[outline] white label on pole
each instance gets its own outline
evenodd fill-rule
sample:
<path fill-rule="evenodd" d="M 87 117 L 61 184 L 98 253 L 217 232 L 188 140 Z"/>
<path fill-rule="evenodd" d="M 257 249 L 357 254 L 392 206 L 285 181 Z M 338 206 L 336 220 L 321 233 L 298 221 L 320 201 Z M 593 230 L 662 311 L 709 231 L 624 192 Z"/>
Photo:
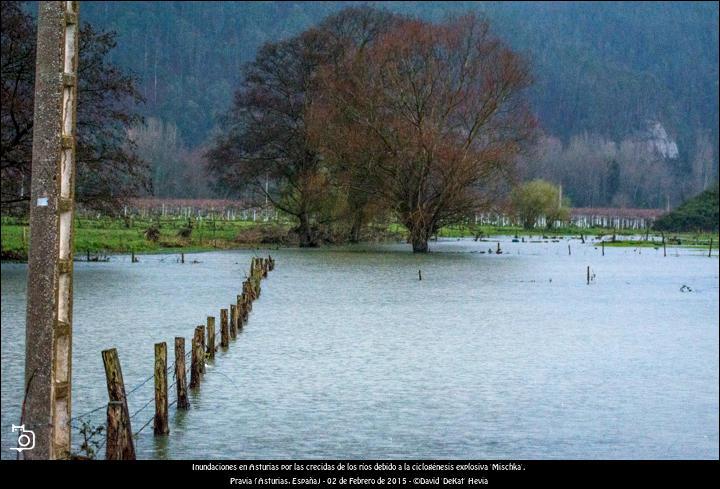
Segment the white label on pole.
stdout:
<path fill-rule="evenodd" d="M 37 206 L 48 206 L 48 198 L 46 197 L 41 197 L 43 198 L 38 198 L 37 202 Z"/>

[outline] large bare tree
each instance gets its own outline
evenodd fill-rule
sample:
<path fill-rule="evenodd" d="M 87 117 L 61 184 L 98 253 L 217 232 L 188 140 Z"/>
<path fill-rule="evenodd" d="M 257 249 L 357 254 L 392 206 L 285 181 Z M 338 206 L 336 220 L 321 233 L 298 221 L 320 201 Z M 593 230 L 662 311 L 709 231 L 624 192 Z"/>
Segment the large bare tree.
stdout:
<path fill-rule="evenodd" d="M 343 62 L 326 66 L 321 70 L 318 85 L 324 88 L 312 107 L 312 135 L 319 148 L 334 160 L 344 160 L 352 175 L 349 179 L 354 186 L 388 203 L 408 230 L 414 252 L 427 252 L 429 238 L 442 226 L 459 221 L 486 202 L 482 190 L 510 176 L 515 158 L 534 134 L 535 121 L 527 106 L 524 92 L 531 82 L 527 63 L 491 32 L 487 21 L 468 15 L 438 25 L 403 18 L 369 45 L 346 50 Z"/>
<path fill-rule="evenodd" d="M 78 72 L 78 167 L 76 196 L 79 201 L 97 207 L 112 209 L 125 197 L 144 192 L 149 186 L 147 163 L 138 158 L 126 136 L 127 129 L 142 122 L 134 107 L 143 100 L 136 88 L 136 79 L 108 61 L 108 55 L 115 46 L 115 33 L 98 31 L 85 22 L 80 33 L 80 59 Z M 35 20 L 24 9 L 23 2 L 2 2 L 1 62 L 2 66 L 2 143 L 0 149 L 3 209 L 26 208 L 29 197 L 29 181 L 31 170 L 36 31 Z"/>
<path fill-rule="evenodd" d="M 362 49 L 390 24 L 394 15 L 366 7 L 346 9 L 327 19 L 320 25 L 288 40 L 267 44 L 260 49 L 254 61 L 246 65 L 241 85 L 235 94 L 233 105 L 222 121 L 223 130 L 209 153 L 209 169 L 223 189 L 251 198 L 257 205 L 268 199 L 276 208 L 297 219 L 296 231 L 302 246 L 315 246 L 320 242 L 319 227 L 348 216 L 356 222 L 353 226 L 354 236 L 362 222 L 363 212 L 368 206 L 366 196 L 345 192 L 346 186 L 340 185 L 332 167 L 323 159 L 308 132 L 307 118 L 313 101 L 324 88 L 318 84 L 317 74 L 323 65 L 336 65 L 347 49 Z"/>

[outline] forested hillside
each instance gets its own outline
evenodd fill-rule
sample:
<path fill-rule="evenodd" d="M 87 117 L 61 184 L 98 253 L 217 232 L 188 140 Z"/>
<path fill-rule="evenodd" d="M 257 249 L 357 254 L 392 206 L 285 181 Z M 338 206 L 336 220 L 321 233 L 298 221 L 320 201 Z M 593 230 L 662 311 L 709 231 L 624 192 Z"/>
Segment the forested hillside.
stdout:
<path fill-rule="evenodd" d="M 587 206 L 612 205 L 660 207 L 675 205 L 717 181 L 718 127 L 718 7 L 716 3 L 581 3 L 369 2 L 400 13 L 435 21 L 470 10 L 486 14 L 496 32 L 530 59 L 535 81 L 530 97 L 545 135 L 535 155 L 523 164 L 526 178 L 541 177 L 562 183 L 573 204 Z M 244 63 L 253 59 L 259 45 L 295 35 L 348 4 L 344 2 L 83 2 L 82 17 L 98 27 L 118 31 L 118 48 L 111 53 L 117 63 L 139 75 L 146 102 L 142 110 L 149 117 L 161 120 L 156 126 L 173 132 L 177 153 L 194 156 L 188 161 L 198 162 L 198 148 L 205 146 L 220 115 L 229 108 Z M 178 184 L 160 194 L 202 194 L 206 189 Z"/>

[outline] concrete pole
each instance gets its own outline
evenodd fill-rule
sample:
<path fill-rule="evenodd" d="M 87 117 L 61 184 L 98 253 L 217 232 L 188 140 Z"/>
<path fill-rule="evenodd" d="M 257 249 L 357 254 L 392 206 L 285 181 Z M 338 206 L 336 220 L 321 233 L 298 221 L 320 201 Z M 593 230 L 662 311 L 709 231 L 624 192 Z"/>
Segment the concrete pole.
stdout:
<path fill-rule="evenodd" d="M 78 48 L 78 2 L 56 1 L 40 1 L 39 6 L 34 111 L 27 300 L 25 386 L 22 421 L 26 429 L 35 433 L 35 448 L 22 452 L 25 459 L 65 459 L 70 452 L 72 318 L 73 226 L 74 195 Z"/>

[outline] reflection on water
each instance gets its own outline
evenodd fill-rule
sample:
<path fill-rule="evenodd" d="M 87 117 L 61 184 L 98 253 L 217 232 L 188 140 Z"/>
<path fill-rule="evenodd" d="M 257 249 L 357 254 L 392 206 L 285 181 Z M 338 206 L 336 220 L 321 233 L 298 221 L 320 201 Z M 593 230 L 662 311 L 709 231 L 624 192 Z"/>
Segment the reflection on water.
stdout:
<path fill-rule="evenodd" d="M 171 407 L 170 436 L 154 438 L 151 424 L 136 440 L 139 458 L 373 458 L 396 457 L 475 458 L 718 458 L 718 259 L 685 248 L 663 259 L 661 250 L 606 247 L 604 258 L 593 246 L 571 241 L 572 255 L 568 256 L 567 243 L 515 243 L 502 239 L 503 255 L 486 254 L 498 245 L 468 240 L 435 242 L 427 256 L 412 255 L 404 245 L 336 249 L 271 251 L 277 262 L 243 332 L 208 365 L 203 384 L 190 397 L 192 407 L 186 413 Z M 73 415 L 77 415 L 107 402 L 101 349 L 117 347 L 128 390 L 153 374 L 153 343 L 166 340 L 171 353 L 174 336 L 184 335 L 188 345 L 194 328 L 234 300 L 250 262 L 250 251 L 195 253 L 198 264 L 179 264 L 169 255 L 141 256 L 139 265 L 120 255 L 108 263 L 76 263 L 73 378 Z M 2 458 L 14 457 L 10 425 L 18 421 L 22 394 L 26 265 L 2 264 Z M 153 404 L 136 413 L 153 396 L 151 381 L 129 396 L 134 430 L 152 417 Z M 104 409 L 89 416 L 94 424 L 103 423 Z M 586 285 L 587 265 L 597 277 L 592 285 Z M 693 292 L 680 292 L 684 284 Z"/>

